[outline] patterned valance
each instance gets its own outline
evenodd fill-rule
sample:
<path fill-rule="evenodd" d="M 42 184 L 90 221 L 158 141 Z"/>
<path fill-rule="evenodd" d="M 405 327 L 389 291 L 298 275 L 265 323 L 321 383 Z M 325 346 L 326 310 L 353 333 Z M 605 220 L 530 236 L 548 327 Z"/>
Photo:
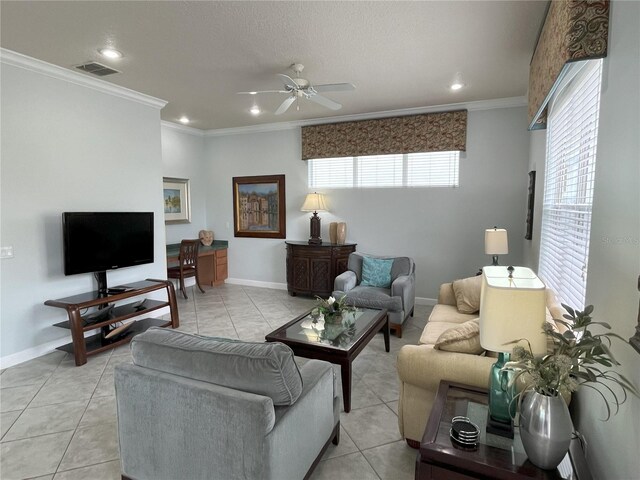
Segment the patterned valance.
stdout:
<path fill-rule="evenodd" d="M 546 128 L 546 106 L 568 66 L 572 62 L 605 57 L 607 53 L 609 18 L 609 0 L 552 0 L 550 4 L 530 66 L 528 111 L 529 115 L 529 130 Z"/>
<path fill-rule="evenodd" d="M 453 112 L 433 113 L 389 118 L 308 126 L 302 127 L 302 159 L 324 158 L 424 152 L 449 151 L 466 151 L 467 110 Z"/>

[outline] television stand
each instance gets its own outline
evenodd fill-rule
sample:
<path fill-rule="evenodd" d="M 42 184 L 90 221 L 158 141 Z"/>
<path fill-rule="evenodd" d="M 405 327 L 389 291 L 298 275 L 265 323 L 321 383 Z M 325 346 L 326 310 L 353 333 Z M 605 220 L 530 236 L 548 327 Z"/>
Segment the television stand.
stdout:
<path fill-rule="evenodd" d="M 129 283 L 120 287 L 118 293 L 104 293 L 97 291 L 88 292 L 73 296 L 54 300 L 47 300 L 44 305 L 66 309 L 68 320 L 53 325 L 71 330 L 72 342 L 57 348 L 74 355 L 76 365 L 80 366 L 87 362 L 87 357 L 129 342 L 135 335 L 144 331 L 153 326 L 179 328 L 179 319 L 175 291 L 173 284 L 166 280 L 147 279 L 143 281 Z M 168 321 L 157 318 L 145 318 L 136 321 L 113 341 L 104 342 L 104 328 L 145 314 L 169 306 L 171 319 Z M 108 304 L 165 289 L 168 300 L 162 301 L 146 298 L 130 303 L 114 306 L 107 315 L 96 320 L 95 312 L 81 316 L 81 310 L 92 307 L 104 309 Z M 100 329 L 101 333 L 85 338 L 84 332 Z"/>

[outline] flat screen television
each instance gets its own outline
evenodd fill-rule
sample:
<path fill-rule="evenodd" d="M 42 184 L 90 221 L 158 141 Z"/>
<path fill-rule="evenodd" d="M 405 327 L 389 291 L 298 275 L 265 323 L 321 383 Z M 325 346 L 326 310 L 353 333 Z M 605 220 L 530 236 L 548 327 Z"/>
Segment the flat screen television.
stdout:
<path fill-rule="evenodd" d="M 64 261 L 64 275 L 87 273 L 94 273 L 98 282 L 99 293 L 106 293 L 106 271 L 120 268 L 146 264 L 154 262 L 154 212 L 64 212 L 62 217 L 63 227 Z"/>

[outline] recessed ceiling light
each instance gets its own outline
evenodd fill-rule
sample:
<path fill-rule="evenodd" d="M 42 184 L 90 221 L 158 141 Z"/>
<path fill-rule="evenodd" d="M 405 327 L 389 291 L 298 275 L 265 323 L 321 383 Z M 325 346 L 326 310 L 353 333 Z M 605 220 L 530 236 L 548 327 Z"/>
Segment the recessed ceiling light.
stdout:
<path fill-rule="evenodd" d="M 190 119 L 188 117 L 184 116 L 183 115 L 180 119 L 179 117 L 179 122 L 186 124 L 190 123 Z"/>
<path fill-rule="evenodd" d="M 454 79 L 450 85 L 450 89 L 455 91 L 458 90 L 462 89 L 465 85 L 462 79 L 460 72 L 458 72 L 454 75 Z"/>
<path fill-rule="evenodd" d="M 102 48 L 97 51 L 103 56 L 112 59 L 118 59 L 123 57 L 123 54 L 119 51 L 112 48 Z"/>
<path fill-rule="evenodd" d="M 250 110 L 250 113 L 253 115 L 258 115 L 262 112 L 261 111 L 259 107 L 254 105 Z"/>

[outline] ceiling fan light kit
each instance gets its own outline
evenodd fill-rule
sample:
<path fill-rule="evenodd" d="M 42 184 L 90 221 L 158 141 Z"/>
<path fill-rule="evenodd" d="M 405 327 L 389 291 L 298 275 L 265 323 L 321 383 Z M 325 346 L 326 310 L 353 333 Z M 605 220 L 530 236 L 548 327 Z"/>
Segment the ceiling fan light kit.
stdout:
<path fill-rule="evenodd" d="M 237 92 L 240 94 L 248 94 L 253 95 L 265 93 L 283 93 L 289 95 L 280 105 L 274 113 L 276 116 L 285 113 L 295 101 L 299 111 L 299 99 L 303 99 L 309 100 L 331 110 L 338 110 L 342 108 L 341 104 L 319 94 L 319 92 L 329 92 L 350 91 L 355 89 L 354 85 L 350 83 L 341 83 L 313 85 L 309 80 L 299 77 L 304 68 L 303 64 L 295 63 L 290 66 L 295 74 L 295 79 L 285 74 L 278 74 L 284 85 L 282 90 L 271 90 L 257 91 Z"/>

